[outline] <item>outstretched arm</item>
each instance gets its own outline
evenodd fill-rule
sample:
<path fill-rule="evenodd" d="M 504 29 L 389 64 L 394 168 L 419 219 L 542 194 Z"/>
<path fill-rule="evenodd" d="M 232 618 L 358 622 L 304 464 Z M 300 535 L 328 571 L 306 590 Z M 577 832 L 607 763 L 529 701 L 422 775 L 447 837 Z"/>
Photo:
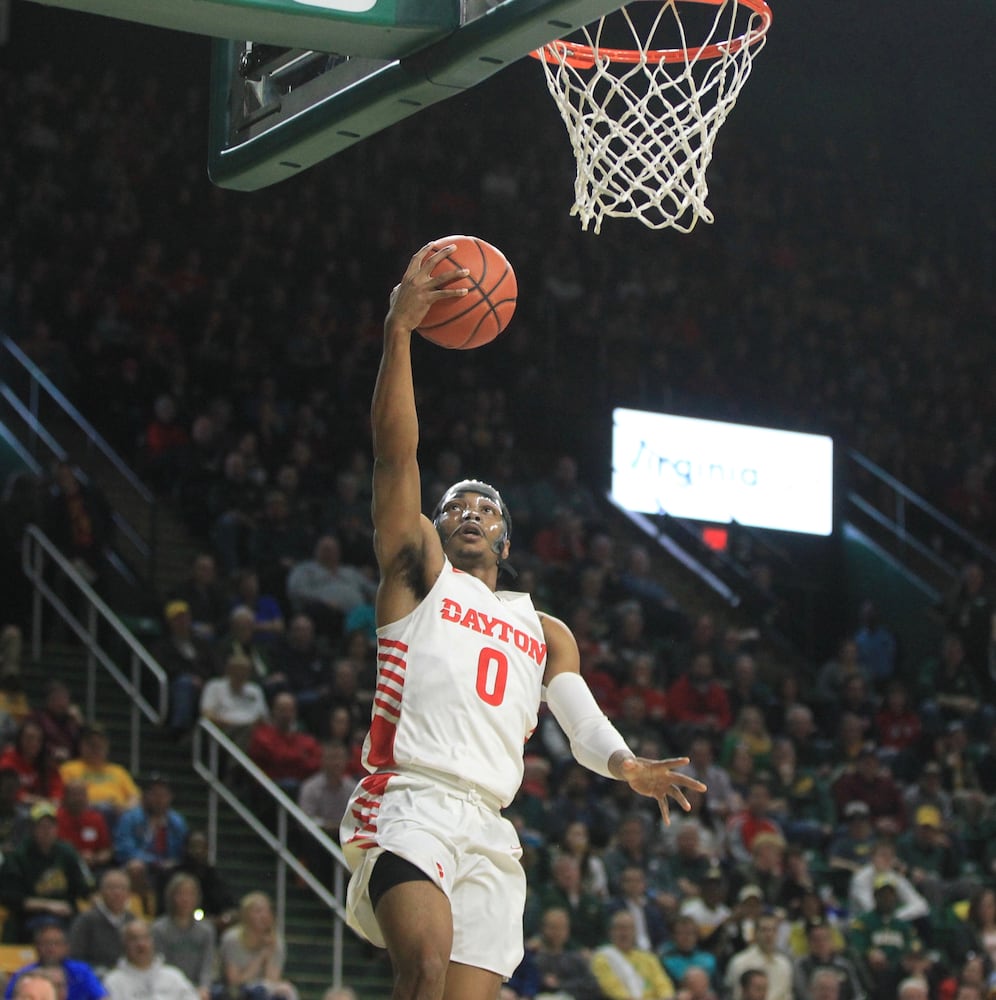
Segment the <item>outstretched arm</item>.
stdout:
<path fill-rule="evenodd" d="M 383 580 L 396 576 L 398 556 L 407 550 L 421 551 L 424 528 L 422 521 L 419 471 L 417 462 L 418 428 L 411 360 L 411 336 L 435 301 L 465 294 L 465 289 L 448 289 L 442 286 L 467 272 L 462 269 L 446 269 L 436 277 L 432 276 L 431 269 L 456 249 L 451 245 L 437 250 L 428 244 L 413 256 L 400 282 L 392 292 L 389 311 L 385 320 L 383 353 L 373 396 L 371 412 L 374 457 L 372 513 L 375 532 L 375 549 Z"/>
<path fill-rule="evenodd" d="M 544 679 L 549 707 L 569 738 L 572 752 L 579 763 L 600 774 L 627 782 L 635 792 L 657 799 L 665 824 L 670 824 L 668 797 L 673 798 L 686 812 L 691 808 L 683 789 L 706 792 L 706 785 L 675 769 L 690 763 L 687 757 L 653 760 L 636 756 L 598 706 L 580 672 L 580 660 L 575 639 L 565 623 L 545 614 L 542 620 L 548 651 L 548 661 Z"/>

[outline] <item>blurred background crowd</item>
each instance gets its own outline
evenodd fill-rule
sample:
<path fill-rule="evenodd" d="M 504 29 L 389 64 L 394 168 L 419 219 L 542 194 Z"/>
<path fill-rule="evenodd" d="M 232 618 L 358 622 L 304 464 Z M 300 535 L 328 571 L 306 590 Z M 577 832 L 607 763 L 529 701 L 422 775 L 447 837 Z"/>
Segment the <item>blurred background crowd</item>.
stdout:
<path fill-rule="evenodd" d="M 599 238 L 580 237 L 566 211 L 573 165 L 560 126 L 501 120 L 453 135 L 456 103 L 435 108 L 275 190 L 242 195 L 212 187 L 204 172 L 207 87 L 178 83 L 155 66 L 111 68 L 92 58 L 24 62 L 6 52 L 0 63 L 0 329 L 69 397 L 184 525 L 196 544 L 186 578 L 151 596 L 159 625 L 148 646 L 170 675 L 170 732 L 182 742 L 202 714 L 218 724 L 333 837 L 356 776 L 375 682 L 368 408 L 388 293 L 411 253 L 430 238 L 463 230 L 503 247 L 518 273 L 520 299 L 513 325 L 493 348 L 456 357 L 415 342 L 425 506 L 467 474 L 498 484 L 512 513 L 516 585 L 572 626 L 582 651 L 582 670 L 604 710 L 640 754 L 685 755 L 710 790 L 667 827 L 652 809 L 574 764 L 557 726 L 545 716 L 526 749 L 526 779 L 509 812 L 520 829 L 530 885 L 526 960 L 505 991 L 511 997 L 857 1000 L 988 997 L 996 978 L 996 701 L 992 581 L 981 564 L 965 558 L 959 587 L 936 612 L 937 648 L 915 661 L 873 592 L 851 607 L 826 609 L 832 640 L 792 667 L 763 640 L 764 625 L 689 598 L 676 567 L 620 526 L 605 504 L 611 407 L 629 406 L 825 433 L 866 455 L 987 544 L 996 540 L 996 469 L 992 191 L 974 206 L 977 239 L 963 242 L 922 216 L 915 174 L 881 169 L 882 148 L 823 142 L 816 156 L 786 134 L 764 144 L 733 128 L 711 175 L 716 224 L 680 241 L 612 225 Z M 70 459 L 41 476 L 14 475 L 5 483 L 0 886 L 5 941 L 35 944 L 42 965 L 86 962 L 113 997 L 112 968 L 143 969 L 148 939 L 200 994 L 296 997 L 267 890 L 237 902 L 173 802 L 169 779 L 124 772 L 98 719 L 85 719 L 61 680 L 32 701 L 18 683 L 29 611 L 18 579 L 20 530 L 38 522 L 100 589 L 114 542 L 108 501 Z M 37 893 L 37 876 L 56 866 L 58 891 Z"/>

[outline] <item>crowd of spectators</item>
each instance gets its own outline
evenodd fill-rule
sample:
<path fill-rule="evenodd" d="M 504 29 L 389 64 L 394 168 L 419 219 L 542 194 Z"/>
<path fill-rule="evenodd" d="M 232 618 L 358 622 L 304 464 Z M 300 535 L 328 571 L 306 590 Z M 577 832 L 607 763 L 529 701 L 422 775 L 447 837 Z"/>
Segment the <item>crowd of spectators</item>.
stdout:
<path fill-rule="evenodd" d="M 15 795 L 6 799 L 3 820 L 3 857 L 0 869 L 0 899 L 4 942 L 33 944 L 37 958 L 13 972 L 5 995 L 11 996 L 21 975 L 38 971 L 53 979 L 66 1000 L 133 1000 L 138 995 L 187 1000 L 233 997 L 297 999 L 296 989 L 282 975 L 286 952 L 267 893 L 254 892 L 243 898 L 238 909 L 222 874 L 206 860 L 206 838 L 198 831 L 186 833 L 182 816 L 168 808 L 169 784 L 159 777 L 148 782 L 142 804 L 118 818 L 113 855 L 98 868 L 84 860 L 96 828 L 106 831 L 99 812 L 92 810 L 92 825 L 83 828 L 82 843 L 63 828 L 63 805 L 45 799 L 20 808 Z"/>
<path fill-rule="evenodd" d="M 202 545 L 187 578 L 162 597 L 162 631 L 152 650 L 170 675 L 170 727 L 182 738 L 201 714 L 218 724 L 331 834 L 356 775 L 375 677 L 368 409 L 386 292 L 414 247 L 443 232 L 476 231 L 505 249 L 520 278 L 519 314 L 496 348 L 449 358 L 416 343 L 425 503 L 463 474 L 496 481 L 511 509 L 518 584 L 575 630 L 585 678 L 635 750 L 653 757 L 687 752 L 709 791 L 663 828 L 659 816 L 576 765 L 549 715 L 527 746 L 526 779 L 509 813 L 519 827 L 529 882 L 526 959 L 505 991 L 512 997 L 853 1000 L 986 998 L 996 963 L 996 756 L 991 601 L 983 568 L 971 562 L 939 628 L 936 658 L 911 664 L 871 596 L 833 652 L 786 680 L 755 631 L 674 600 L 646 548 L 613 537 L 596 501 L 612 406 L 625 405 L 829 433 L 873 459 L 978 535 L 993 540 L 996 461 L 991 323 L 995 304 L 982 253 L 966 258 L 921 230 L 874 162 L 830 145 L 813 161 L 785 140 L 777 152 L 733 132 L 712 176 L 716 224 L 680 241 L 610 225 L 599 239 L 579 238 L 567 213 L 570 152 L 555 120 L 520 144 L 469 129 L 455 151 L 447 112 L 431 110 L 279 188 L 249 195 L 216 190 L 203 175 L 206 88 L 177 94 L 150 71 L 128 95 L 114 73 L 38 64 L 19 74 L 0 63 L 0 111 L 12 140 L 0 160 L 0 327 L 73 399 L 89 384 L 103 387 L 86 414 L 181 517 Z M 175 940 L 192 955 L 190 903 L 214 881 L 159 778 L 138 788 L 109 761 L 106 734 L 81 718 L 57 686 L 26 712 L 11 681 L 3 690 L 7 747 L 0 762 L 5 859 L 40 851 L 63 853 L 63 896 L 8 895 L 9 932 L 28 938 L 31 898 L 45 914 L 33 933 L 72 940 L 95 918 L 130 927 L 124 979 Z M 110 538 L 104 502 L 69 461 L 34 488 L 35 508 L 86 576 L 100 585 Z M 249 898 L 237 926 L 221 880 L 214 912 L 226 979 L 292 999 L 265 899 Z M 202 998 L 217 979 L 176 959 Z M 122 876 L 139 903 L 135 922 L 115 900 Z M 23 512 L 24 476 L 4 493 Z"/>
<path fill-rule="evenodd" d="M 996 957 L 996 735 L 993 686 L 986 664 L 968 656 L 989 649 L 976 633 L 993 615 L 980 566 L 969 564 L 932 658 L 906 664 L 899 640 L 872 602 L 865 602 L 831 656 L 785 686 L 758 630 L 725 623 L 673 600 L 644 548 L 610 532 L 571 455 L 532 485 L 513 481 L 527 524 L 514 517 L 523 579 L 540 603 L 569 619 L 578 637 L 582 670 L 607 713 L 639 753 L 657 757 L 686 752 L 709 791 L 665 826 L 653 809 L 574 763 L 559 729 L 545 711 L 526 749 L 525 780 L 508 813 L 520 831 L 530 889 L 525 916 L 528 956 L 505 990 L 508 1000 L 559 992 L 578 997 L 629 997 L 640 981 L 647 996 L 800 998 L 887 999 L 923 983 L 929 997 L 987 995 Z M 370 589 L 356 587 L 362 603 L 321 623 L 292 599 L 287 584 L 301 565 L 313 574 L 321 563 L 304 555 L 266 593 L 250 555 L 230 576 L 218 571 L 218 550 L 203 550 L 163 604 L 162 635 L 151 645 L 172 681 L 170 727 L 182 738 L 199 713 L 217 723 L 333 838 L 356 776 L 375 678 Z M 69 931 L 69 952 L 102 931 L 91 962 L 98 971 L 109 968 L 108 943 L 134 965 L 145 947 L 137 930 L 132 958 L 121 937 L 131 900 L 146 920 L 167 900 L 150 933 L 156 942 L 172 906 L 182 914 L 187 883 L 172 885 L 192 841 L 160 775 L 137 784 L 112 758 L 103 727 L 83 719 L 58 680 L 18 718 L 0 762 L 11 842 L 0 889 L 19 937 L 55 922 Z M 547 559 L 538 550 L 545 505 L 574 512 L 580 527 L 575 546 Z M 232 949 L 272 995 L 293 996 L 251 935 Z M 12 892 L 10 874 L 57 866 L 65 873 L 59 898 Z M 368 551 L 355 548 L 358 565 L 348 579 L 373 583 Z M 77 916 L 94 887 L 83 880 L 91 869 L 101 876 L 95 901 Z M 310 538 L 317 549 L 336 537 L 313 525 Z M 187 869 L 196 899 L 203 870 Z M 304 849 L 302 858 L 317 869 L 326 859 Z M 198 971 L 196 989 L 211 989 Z"/>
<path fill-rule="evenodd" d="M 138 995 L 187 1000 L 233 997 L 297 999 L 297 992 L 282 973 L 286 952 L 267 893 L 256 890 L 237 904 L 225 874 L 208 860 L 206 834 L 190 827 L 174 805 L 171 779 L 154 772 L 136 780 L 126 768 L 112 759 L 109 737 L 100 723 L 84 719 L 63 681 L 51 680 L 37 705 L 20 690 L 21 660 L 7 657 L 3 666 L 16 698 L 6 695 L 0 713 L 14 725 L 12 734 L 0 748 L 0 939 L 6 945 L 33 944 L 37 959 L 12 973 L 5 996 L 13 996 L 21 975 L 38 973 L 50 979 L 64 1000 L 133 1000 Z M 308 775 L 319 771 L 323 759 L 316 749 Z M 280 694 L 275 701 L 275 728 L 281 715 Z"/>

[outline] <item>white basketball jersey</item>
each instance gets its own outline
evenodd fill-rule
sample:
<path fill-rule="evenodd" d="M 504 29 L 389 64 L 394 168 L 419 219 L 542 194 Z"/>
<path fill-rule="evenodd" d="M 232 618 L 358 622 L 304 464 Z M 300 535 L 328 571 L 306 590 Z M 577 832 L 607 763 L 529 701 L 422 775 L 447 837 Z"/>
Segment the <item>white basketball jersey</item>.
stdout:
<path fill-rule="evenodd" d="M 536 725 L 547 652 L 540 620 L 528 594 L 491 591 L 482 581 L 453 567 L 448 561 L 427 595 L 407 617 L 378 629 L 378 676 L 370 729 L 364 745 L 363 762 L 369 771 L 387 771 L 408 766 L 442 772 L 472 782 L 493 793 L 505 806 L 513 799 L 523 778 L 523 747 Z"/>

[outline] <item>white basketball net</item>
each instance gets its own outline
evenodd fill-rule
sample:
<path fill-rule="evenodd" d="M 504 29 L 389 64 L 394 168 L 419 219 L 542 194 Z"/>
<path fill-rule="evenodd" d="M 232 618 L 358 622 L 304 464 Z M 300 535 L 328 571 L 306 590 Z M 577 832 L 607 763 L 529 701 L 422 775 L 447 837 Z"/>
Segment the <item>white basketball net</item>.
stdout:
<path fill-rule="evenodd" d="M 538 52 L 549 88 L 566 124 L 577 162 L 573 214 L 579 217 L 583 229 L 599 233 L 604 217 L 636 218 L 651 229 L 671 227 L 688 234 L 699 219 L 711 224 L 714 215 L 705 205 L 708 189 L 706 177 L 716 135 L 732 109 L 750 73 L 754 56 L 763 46 L 771 12 L 763 15 L 739 0 L 694 0 L 699 11 L 708 4 L 717 5 L 707 37 L 686 39 L 677 0 L 658 0 L 660 8 L 649 27 L 638 28 L 627 7 L 582 29 L 583 44 L 593 51 L 593 60 L 566 41 L 553 42 Z M 619 61 L 617 44 L 610 49 L 605 27 L 611 18 L 612 30 L 628 32 L 622 46 L 633 51 L 634 62 Z M 669 31 L 678 43 L 673 49 L 660 42 Z"/>

